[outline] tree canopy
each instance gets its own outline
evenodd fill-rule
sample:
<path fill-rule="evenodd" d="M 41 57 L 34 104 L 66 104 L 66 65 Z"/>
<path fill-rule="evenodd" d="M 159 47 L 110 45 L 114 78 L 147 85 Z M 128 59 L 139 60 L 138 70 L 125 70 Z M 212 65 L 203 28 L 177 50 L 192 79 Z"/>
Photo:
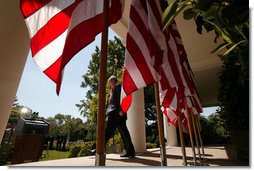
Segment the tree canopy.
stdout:
<path fill-rule="evenodd" d="M 89 63 L 88 67 L 88 71 L 82 76 L 83 80 L 81 84 L 81 87 L 86 88 L 88 88 L 84 100 L 80 100 L 80 103 L 76 105 L 83 116 L 88 118 L 89 122 L 91 122 L 96 123 L 97 113 L 98 95 L 99 73 L 99 68 L 100 50 L 98 46 L 97 45 L 95 51 L 92 55 L 92 58 Z M 108 78 L 112 75 L 116 75 L 116 76 L 120 82 L 122 75 L 122 70 L 124 62 L 124 58 L 125 48 L 122 43 L 122 42 L 119 38 L 115 37 L 114 36 L 114 40 L 109 40 L 108 45 L 108 49 L 107 70 L 107 78 Z M 108 87 L 107 88 L 107 95 L 109 94 Z"/>

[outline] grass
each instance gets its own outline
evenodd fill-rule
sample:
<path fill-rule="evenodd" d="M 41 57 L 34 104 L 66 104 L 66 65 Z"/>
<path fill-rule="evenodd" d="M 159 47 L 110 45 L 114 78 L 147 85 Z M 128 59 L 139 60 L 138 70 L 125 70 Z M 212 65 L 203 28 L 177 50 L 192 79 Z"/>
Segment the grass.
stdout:
<path fill-rule="evenodd" d="M 59 159 L 63 159 L 68 158 L 69 154 L 70 154 L 69 151 L 62 151 L 50 150 L 48 151 L 49 155 L 48 156 L 42 155 L 42 157 L 38 160 L 41 161 L 54 160 Z"/>
<path fill-rule="evenodd" d="M 48 151 L 49 155 L 47 156 L 42 155 L 39 160 L 40 161 L 55 160 L 59 159 L 63 159 L 68 158 L 68 157 L 70 154 L 70 152 L 68 151 L 62 151 L 50 150 Z M 9 161 L 5 162 L 7 163 L 0 164 L 0 166 L 10 166 L 11 164 L 11 162 Z"/>

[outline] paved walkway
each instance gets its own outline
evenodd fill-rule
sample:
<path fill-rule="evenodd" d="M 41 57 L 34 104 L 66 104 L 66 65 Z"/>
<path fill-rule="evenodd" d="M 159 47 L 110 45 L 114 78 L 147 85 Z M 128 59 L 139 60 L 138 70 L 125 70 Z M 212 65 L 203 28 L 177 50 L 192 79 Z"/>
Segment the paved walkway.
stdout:
<path fill-rule="evenodd" d="M 231 148 L 227 146 L 213 146 L 211 147 L 205 147 L 205 154 L 202 158 L 201 163 L 198 159 L 198 165 L 206 167 L 211 166 L 246 166 L 250 165 L 248 163 L 244 163 L 237 161 L 235 151 Z M 144 153 L 139 153 L 133 158 L 122 158 L 117 154 L 106 154 L 106 166 L 136 166 L 134 167 L 143 166 L 161 166 L 160 159 L 160 149 L 151 149 Z M 26 166 L 24 167 L 33 166 L 74 166 L 95 166 L 95 156 L 89 156 L 85 157 L 71 158 L 66 159 L 46 161 L 27 163 L 15 165 L 9 167 L 14 167 L 19 166 L 17 167 Z M 166 151 L 167 155 L 167 165 L 170 166 L 176 166 L 174 167 L 183 166 L 182 163 L 181 147 L 167 147 Z M 192 155 L 191 148 L 187 147 L 186 149 L 186 153 L 188 165 L 193 165 L 192 159 Z M 197 154 L 197 159 L 199 158 Z"/>

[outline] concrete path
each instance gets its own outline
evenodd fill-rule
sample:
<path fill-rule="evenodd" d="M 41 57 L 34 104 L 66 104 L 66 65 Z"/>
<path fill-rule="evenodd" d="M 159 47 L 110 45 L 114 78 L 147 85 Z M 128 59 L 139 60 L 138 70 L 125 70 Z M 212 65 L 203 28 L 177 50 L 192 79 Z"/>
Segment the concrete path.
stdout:
<path fill-rule="evenodd" d="M 202 158 L 201 163 L 199 159 L 196 167 L 233 166 L 245 166 L 245 167 L 249 166 L 249 163 L 245 162 L 244 163 L 237 160 L 235 152 L 231 147 L 227 146 L 214 146 L 210 147 L 205 147 L 205 154 Z M 151 149 L 144 153 L 139 153 L 133 158 L 121 158 L 119 154 L 106 154 L 106 166 L 125 166 L 129 167 L 150 166 L 161 166 L 160 153 L 160 149 Z M 9 167 L 14 167 L 45 166 L 49 167 L 54 166 L 60 166 L 58 167 L 69 166 L 73 167 L 76 166 L 85 166 L 90 167 L 95 165 L 95 156 L 86 156 L 88 157 L 83 157 L 63 159 L 59 160 L 44 161 L 14 165 Z M 181 147 L 167 147 L 166 151 L 167 155 L 167 165 L 175 167 L 183 167 L 183 163 L 181 151 Z M 193 166 L 191 147 L 186 148 L 187 161 L 189 166 Z M 199 157 L 197 154 L 197 160 Z"/>

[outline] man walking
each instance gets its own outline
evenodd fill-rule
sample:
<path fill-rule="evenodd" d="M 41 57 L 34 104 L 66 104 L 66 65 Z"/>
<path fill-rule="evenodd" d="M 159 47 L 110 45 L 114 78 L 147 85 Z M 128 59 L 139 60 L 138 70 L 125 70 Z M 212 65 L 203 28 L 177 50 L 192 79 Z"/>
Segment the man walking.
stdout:
<path fill-rule="evenodd" d="M 122 111 L 120 104 L 121 88 L 121 84 L 119 84 L 117 79 L 115 76 L 111 76 L 108 80 L 108 81 L 110 85 L 110 97 L 109 102 L 106 113 L 108 117 L 106 125 L 105 142 L 106 144 L 108 141 L 113 135 L 117 128 L 122 138 L 126 152 L 127 153 L 122 154 L 121 157 L 134 157 L 135 155 L 135 151 L 129 132 L 127 126 L 126 127 L 127 114 Z"/>

